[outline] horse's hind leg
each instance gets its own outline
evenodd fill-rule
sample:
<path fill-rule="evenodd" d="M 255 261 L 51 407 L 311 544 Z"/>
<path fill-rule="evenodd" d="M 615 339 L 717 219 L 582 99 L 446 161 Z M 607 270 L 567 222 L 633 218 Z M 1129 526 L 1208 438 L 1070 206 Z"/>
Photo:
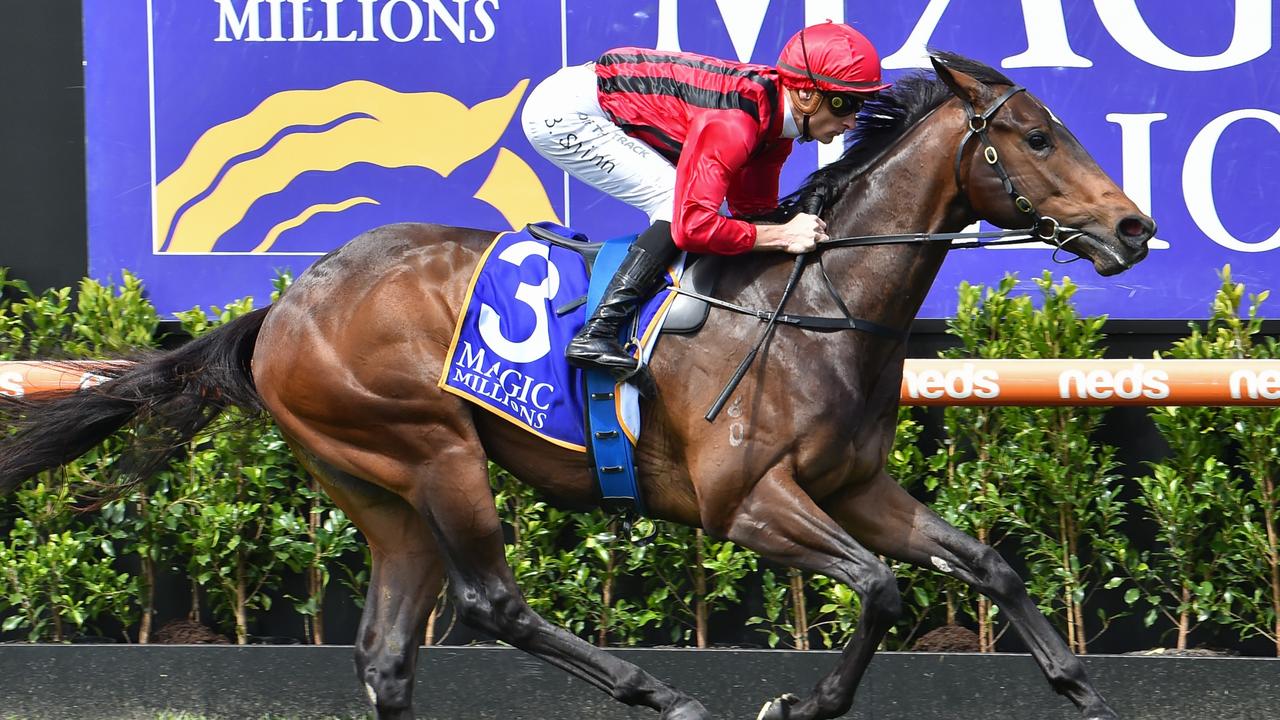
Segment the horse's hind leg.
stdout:
<path fill-rule="evenodd" d="M 847 530 L 874 550 L 889 557 L 946 573 L 962 580 L 992 599 L 1008 617 L 1055 690 L 1071 699 L 1087 720 L 1112 720 L 1117 716 L 1089 681 L 1082 662 L 1071 652 L 1062 638 L 1028 596 L 1024 583 L 998 552 L 955 528 L 909 494 L 890 476 L 882 473 L 875 481 L 840 499 L 828 508 Z"/>
<path fill-rule="evenodd" d="M 753 549 L 765 557 L 791 566 L 823 574 L 854 589 L 862 600 L 862 614 L 854 634 L 844 650 L 839 665 L 818 683 L 810 696 L 800 700 L 788 695 L 772 700 L 761 710 L 758 720 L 813 720 L 836 717 L 846 713 L 852 705 L 854 693 L 881 639 L 900 615 L 901 603 L 896 581 L 888 566 L 852 538 L 793 482 L 788 473 L 779 469 L 763 478 L 727 521 L 725 535 L 737 544 Z"/>
<path fill-rule="evenodd" d="M 370 546 L 372 559 L 370 585 L 355 642 L 356 674 L 375 708 L 377 720 L 405 720 L 413 718 L 412 699 L 416 663 L 426 621 L 443 583 L 443 565 L 432 533 L 418 511 L 398 496 L 328 466 L 317 459 L 300 453 L 304 465 L 324 486 L 327 493 L 363 532 Z"/>
<path fill-rule="evenodd" d="M 661 712 L 662 720 L 704 720 L 710 716 L 698 702 L 658 680 L 639 668 L 597 648 L 538 616 L 525 602 L 505 558 L 502 529 L 489 484 L 487 466 L 478 438 L 459 427 L 433 434 L 434 446 L 440 449 L 425 464 L 406 469 L 417 480 L 407 494 L 432 525 L 445 556 L 452 594 L 461 617 L 466 623 L 565 670 L 628 705 L 645 705 Z M 456 432 L 464 436 L 445 438 L 446 432 Z M 561 714 L 548 709 L 548 717 Z"/>

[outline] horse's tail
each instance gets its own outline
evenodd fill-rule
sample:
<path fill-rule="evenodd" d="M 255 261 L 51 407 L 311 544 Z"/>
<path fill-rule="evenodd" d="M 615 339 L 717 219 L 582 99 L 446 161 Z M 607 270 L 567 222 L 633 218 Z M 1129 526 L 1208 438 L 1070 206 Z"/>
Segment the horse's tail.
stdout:
<path fill-rule="evenodd" d="M 9 429 L 8 437 L 0 438 L 0 497 L 10 492 L 27 478 L 80 457 L 133 420 L 142 431 L 115 466 L 111 483 L 102 494 L 108 498 L 120 496 L 161 469 L 204 427 L 227 408 L 235 406 L 255 413 L 263 408 L 251 376 L 250 363 L 257 337 L 269 307 L 250 312 L 211 332 L 172 351 L 157 353 L 129 363 L 94 371 L 111 378 L 100 385 L 64 394 L 35 394 L 24 398 L 0 399 L 0 431 Z"/>

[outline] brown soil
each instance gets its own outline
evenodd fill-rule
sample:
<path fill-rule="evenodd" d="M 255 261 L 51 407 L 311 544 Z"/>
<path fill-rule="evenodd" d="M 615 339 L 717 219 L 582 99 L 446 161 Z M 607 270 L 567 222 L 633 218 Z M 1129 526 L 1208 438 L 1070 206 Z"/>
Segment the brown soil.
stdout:
<path fill-rule="evenodd" d="M 917 640 L 911 649 L 917 652 L 980 652 L 979 638 L 972 630 L 956 625 L 946 625 L 928 632 Z"/>
<path fill-rule="evenodd" d="M 199 623 L 183 619 L 168 622 L 155 633 L 152 642 L 158 644 L 229 644 L 228 638 Z"/>

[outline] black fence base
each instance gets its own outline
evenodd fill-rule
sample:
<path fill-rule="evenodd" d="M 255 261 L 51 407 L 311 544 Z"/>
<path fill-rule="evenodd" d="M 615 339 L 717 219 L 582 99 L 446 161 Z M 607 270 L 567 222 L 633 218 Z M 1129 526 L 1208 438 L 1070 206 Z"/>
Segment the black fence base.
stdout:
<path fill-rule="evenodd" d="M 153 720 L 164 711 L 247 719 L 362 718 L 370 711 L 367 699 L 354 674 L 350 646 L 62 646 L 0 645 L 0 720 Z M 1079 717 L 1067 701 L 1051 691 L 1031 659 L 1024 655 L 882 653 L 875 659 L 849 716 L 858 720 L 1073 720 Z M 652 710 L 624 707 L 561 672 L 512 649 L 488 647 L 423 648 L 417 675 L 417 717 L 444 720 L 653 719 Z M 1280 659 L 1093 656 L 1084 661 L 1101 692 L 1125 720 L 1280 720 Z M 699 698 L 716 718 L 751 720 L 765 700 L 784 692 L 804 693 L 835 664 L 837 655 L 831 652 L 644 649 L 613 651 Z"/>

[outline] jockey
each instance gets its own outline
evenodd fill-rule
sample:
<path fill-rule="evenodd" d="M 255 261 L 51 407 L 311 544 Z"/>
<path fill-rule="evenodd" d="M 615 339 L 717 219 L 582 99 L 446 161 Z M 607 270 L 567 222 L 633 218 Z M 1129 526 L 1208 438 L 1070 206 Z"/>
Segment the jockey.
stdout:
<path fill-rule="evenodd" d="M 527 138 L 537 151 L 574 177 L 647 213 L 652 224 L 631 247 L 591 317 L 567 348 L 566 357 L 573 366 L 605 368 L 622 382 L 638 371 L 638 363 L 617 341 L 620 326 L 680 251 L 729 255 L 753 251 L 807 252 L 826 237 L 824 221 L 801 212 L 784 224 L 758 224 L 735 218 L 762 215 L 777 207 L 780 170 L 795 140 L 829 142 L 853 128 L 856 114 L 868 96 L 889 86 L 882 82 L 878 53 L 866 38 L 848 25 L 828 22 L 802 29 L 785 45 L 776 67 L 736 63 L 702 55 L 628 47 L 608 51 L 595 62 L 563 68 L 539 84 L 531 93 L 521 116 Z M 726 201 L 732 218 L 719 214 Z"/>

